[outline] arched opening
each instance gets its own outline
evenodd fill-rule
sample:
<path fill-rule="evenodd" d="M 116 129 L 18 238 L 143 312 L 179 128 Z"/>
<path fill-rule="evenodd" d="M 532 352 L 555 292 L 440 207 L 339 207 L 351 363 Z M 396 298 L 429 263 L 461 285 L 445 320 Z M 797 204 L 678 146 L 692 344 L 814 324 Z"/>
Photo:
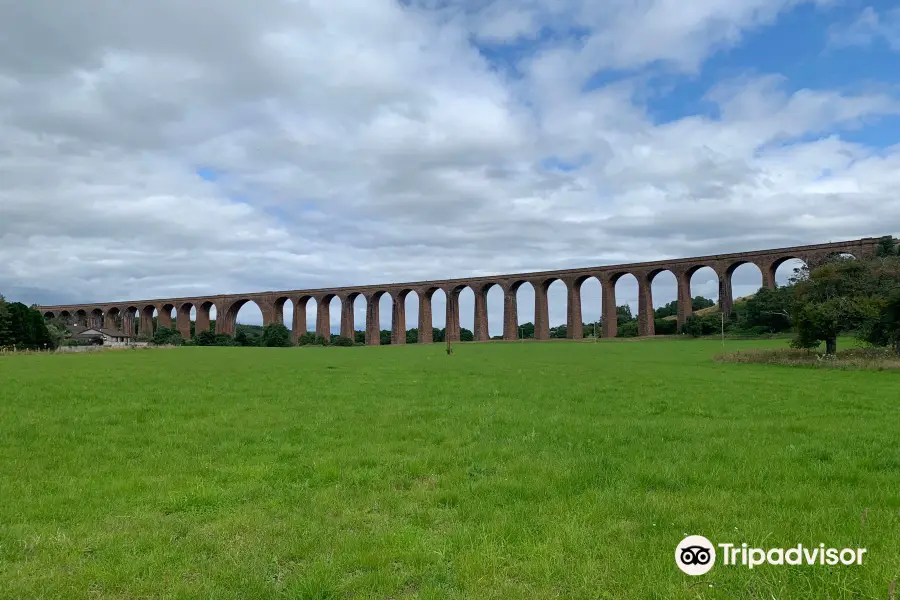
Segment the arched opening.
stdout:
<path fill-rule="evenodd" d="M 51 311 L 45 311 L 43 315 L 45 320 L 51 320 L 55 318 L 55 314 Z"/>
<path fill-rule="evenodd" d="M 690 293 L 692 300 L 692 308 L 694 312 L 717 305 L 719 300 L 719 278 L 715 270 L 708 266 L 701 266 L 690 272 L 689 278 L 690 284 Z"/>
<path fill-rule="evenodd" d="M 358 292 L 351 292 L 344 300 L 345 305 L 342 305 L 341 335 L 361 344 L 365 342 L 366 299 L 364 295 Z"/>
<path fill-rule="evenodd" d="M 196 336 L 205 331 L 209 331 L 213 333 L 217 332 L 217 312 L 215 304 L 210 301 L 202 301 L 196 306 L 194 334 Z"/>
<path fill-rule="evenodd" d="M 323 337 L 330 342 L 332 337 L 340 334 L 340 324 L 342 305 L 341 299 L 336 295 L 331 295 L 325 299 L 328 308 L 326 321 L 324 325 L 324 333 Z"/>
<path fill-rule="evenodd" d="M 630 273 L 615 274 L 611 279 L 614 283 L 616 310 L 617 337 L 635 337 L 639 335 L 638 318 L 638 303 L 639 287 L 637 277 Z"/>
<path fill-rule="evenodd" d="M 803 278 L 808 272 L 808 266 L 804 261 L 793 257 L 785 257 L 775 261 L 771 267 L 773 275 L 773 280 L 777 286 L 781 286 L 790 285 L 799 278 Z"/>
<path fill-rule="evenodd" d="M 602 287 L 600 281 L 596 277 L 590 276 L 581 278 L 575 281 L 581 302 L 581 308 L 583 328 L 583 337 L 590 338 L 597 338 L 601 336 L 602 332 L 601 321 L 602 323 Z"/>
<path fill-rule="evenodd" d="M 503 329 L 504 293 L 501 285 L 496 283 L 489 283 L 483 289 L 483 293 L 485 294 L 488 338 L 493 339 L 503 339 Z"/>
<path fill-rule="evenodd" d="M 167 303 L 163 304 L 162 308 L 158 315 L 158 327 L 164 327 L 167 329 L 173 329 L 177 319 L 177 314 L 175 314 L 175 305 Z"/>
<path fill-rule="evenodd" d="M 661 269 L 650 274 L 651 312 L 652 331 L 656 335 L 675 335 L 678 331 L 678 309 L 677 305 L 678 291 L 677 279 L 674 273 L 666 269 Z"/>
<path fill-rule="evenodd" d="M 306 322 L 306 326 L 305 330 L 301 332 L 301 335 L 311 332 L 315 335 L 316 331 L 317 321 L 319 309 L 319 300 L 310 296 L 305 304 Z"/>
<path fill-rule="evenodd" d="M 418 294 L 412 290 L 408 290 L 405 299 L 405 306 L 406 330 L 404 333 L 407 343 L 418 343 L 418 326 L 420 306 L 420 300 Z"/>
<path fill-rule="evenodd" d="M 424 290 L 420 299 L 419 312 L 419 330 L 418 335 L 419 343 L 431 343 L 443 341 L 446 301 L 444 291 L 438 288 L 433 287 Z M 439 319 L 441 325 L 435 325 L 435 319 Z"/>
<path fill-rule="evenodd" d="M 140 311 L 134 306 L 129 306 L 124 311 L 122 323 L 122 330 L 131 336 L 136 337 L 139 331 Z"/>
<path fill-rule="evenodd" d="M 470 286 L 459 286 L 453 291 L 456 295 L 457 305 L 457 317 L 458 335 L 457 340 L 463 342 L 474 341 L 475 317 L 475 294 Z"/>
<path fill-rule="evenodd" d="M 225 332 L 232 334 L 235 345 L 253 347 L 261 345 L 263 320 L 261 308 L 253 300 L 245 299 L 234 302 L 229 308 L 226 317 Z"/>
<path fill-rule="evenodd" d="M 275 323 L 279 323 L 285 326 L 288 330 L 292 330 L 294 318 L 294 302 L 288 297 L 277 298 L 274 304 L 275 308 Z"/>
<path fill-rule="evenodd" d="M 568 291 L 565 283 L 559 279 L 552 279 L 544 282 L 545 292 L 547 299 L 547 323 L 548 337 L 552 339 L 559 339 L 566 338 L 568 334 L 567 326 L 568 322 Z"/>
<path fill-rule="evenodd" d="M 730 281 L 730 285 L 732 305 L 732 312 L 735 305 L 744 303 L 747 299 L 755 295 L 763 285 L 763 279 L 762 270 L 755 264 L 751 262 L 739 262 L 730 266 L 728 270 Z"/>
<path fill-rule="evenodd" d="M 191 302 L 183 303 L 176 307 L 175 327 L 181 334 L 184 339 L 192 339 L 196 334 L 196 310 Z"/>
<path fill-rule="evenodd" d="M 122 315 L 120 309 L 117 307 L 111 307 L 105 314 L 103 318 L 103 328 L 116 331 L 122 331 Z"/>
<path fill-rule="evenodd" d="M 517 281 L 512 284 L 510 288 L 514 294 L 516 299 L 516 339 L 535 339 L 535 291 L 533 285 L 527 281 Z"/>
<path fill-rule="evenodd" d="M 86 311 L 82 309 L 77 309 L 74 315 L 74 324 L 78 326 L 84 327 L 88 327 L 88 316 Z"/>
<path fill-rule="evenodd" d="M 64 310 L 59 313 L 59 319 L 67 325 L 73 324 L 73 315 L 68 311 Z"/>
<path fill-rule="evenodd" d="M 145 305 L 140 312 L 140 326 L 138 336 L 145 341 L 146 341 L 152 338 L 156 330 L 157 316 L 157 308 L 153 305 Z"/>

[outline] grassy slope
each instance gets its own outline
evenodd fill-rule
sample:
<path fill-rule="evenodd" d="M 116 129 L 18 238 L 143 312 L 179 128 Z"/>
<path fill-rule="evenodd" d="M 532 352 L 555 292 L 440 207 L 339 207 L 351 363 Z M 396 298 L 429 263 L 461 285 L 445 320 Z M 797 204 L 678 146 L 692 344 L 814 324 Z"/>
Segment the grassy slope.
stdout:
<path fill-rule="evenodd" d="M 262 349 L 200 348 L 0 359 L 0 499 L 0 597 L 340 598 L 815 598 L 886 598 L 889 579 L 900 577 L 900 475 L 898 375 L 718 364 L 709 358 L 722 347 L 708 341 L 645 341 L 635 342 L 458 345 L 452 358 L 441 347 Z M 767 567 L 750 570 L 718 566 L 701 579 L 684 576 L 673 564 L 674 547 L 687 533 L 769 547 L 820 543 L 868 547 L 867 564 L 861 567 Z M 731 347 L 785 345 L 781 342 L 734 342 Z"/>

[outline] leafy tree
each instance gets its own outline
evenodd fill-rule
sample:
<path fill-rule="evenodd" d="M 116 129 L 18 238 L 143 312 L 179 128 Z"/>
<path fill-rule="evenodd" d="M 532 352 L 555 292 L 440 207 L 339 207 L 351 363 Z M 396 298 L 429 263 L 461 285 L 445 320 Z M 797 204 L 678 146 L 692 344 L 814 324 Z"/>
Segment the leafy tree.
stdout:
<path fill-rule="evenodd" d="M 380 345 L 391 345 L 391 331 L 386 329 L 380 331 Z"/>
<path fill-rule="evenodd" d="M 692 300 L 692 311 L 696 311 L 715 306 L 715 302 L 713 300 L 706 298 L 702 296 L 695 296 Z M 677 315 L 677 309 L 675 313 Z"/>
<path fill-rule="evenodd" d="M 892 236 L 885 236 L 879 239 L 876 249 L 876 256 L 881 257 L 897 256 L 900 249 Z"/>
<path fill-rule="evenodd" d="M 267 347 L 292 347 L 291 333 L 285 325 L 281 323 L 270 323 L 264 327 L 261 339 L 261 345 Z"/>
<path fill-rule="evenodd" d="M 565 339 L 567 336 L 567 325 L 563 324 L 555 327 L 550 328 L 549 335 L 551 339 Z"/>
<path fill-rule="evenodd" d="M 365 344 L 365 332 L 360 330 L 356 330 L 354 333 L 354 342 L 358 344 Z"/>
<path fill-rule="evenodd" d="M 763 286 L 753 297 L 746 300 L 738 313 L 739 328 L 746 330 L 752 330 L 757 329 L 759 333 L 776 333 L 790 330 L 792 325 L 791 316 L 793 297 L 793 291 L 791 287 L 782 287 L 772 290 Z"/>
<path fill-rule="evenodd" d="M 201 331 L 195 336 L 195 341 L 197 346 L 216 346 L 217 338 L 215 333 L 211 331 Z"/>
<path fill-rule="evenodd" d="M 315 333 L 307 331 L 300 336 L 298 340 L 298 345 L 303 346 L 308 345 L 312 345 L 316 343 L 316 337 Z"/>
<path fill-rule="evenodd" d="M 151 341 L 155 345 L 180 345 L 184 342 L 182 334 L 177 330 L 164 327 L 158 327 Z"/>
<path fill-rule="evenodd" d="M 235 346 L 235 342 L 231 335 L 224 333 L 215 334 L 215 346 Z"/>
<path fill-rule="evenodd" d="M 24 349 L 41 349 L 55 347 L 48 331 L 45 319 L 40 312 L 19 302 L 8 303 L 0 295 L 0 346 L 13 346 Z"/>
<path fill-rule="evenodd" d="M 434 327 L 432 331 L 433 342 L 437 343 L 440 342 L 444 342 L 444 337 L 445 329 L 441 328 Z"/>
<path fill-rule="evenodd" d="M 663 306 L 655 309 L 654 313 L 655 319 L 662 319 L 669 316 L 677 316 L 678 312 L 678 304 L 677 299 Z"/>
<path fill-rule="evenodd" d="M 330 342 L 330 339 L 323 336 L 316 335 L 315 338 L 315 345 L 326 346 L 328 346 Z"/>
<path fill-rule="evenodd" d="M 626 304 L 626 305 L 617 306 L 616 310 L 617 316 L 617 322 L 619 326 L 630 321 L 634 320 L 634 318 L 631 311 L 630 306 Z"/>
<path fill-rule="evenodd" d="M 638 331 L 638 325 L 637 320 L 633 319 L 623 323 L 619 325 L 618 330 L 618 337 L 637 337 L 639 332 Z"/>
<path fill-rule="evenodd" d="M 517 334 L 520 339 L 534 339 L 535 335 L 535 328 L 533 322 L 528 322 L 518 326 L 519 330 Z"/>
<path fill-rule="evenodd" d="M 474 341 L 474 335 L 472 331 L 465 328 L 460 328 L 460 342 L 469 342 Z"/>
<path fill-rule="evenodd" d="M 419 333 L 417 328 L 413 328 L 406 332 L 406 342 L 409 344 L 413 344 L 418 343 Z"/>

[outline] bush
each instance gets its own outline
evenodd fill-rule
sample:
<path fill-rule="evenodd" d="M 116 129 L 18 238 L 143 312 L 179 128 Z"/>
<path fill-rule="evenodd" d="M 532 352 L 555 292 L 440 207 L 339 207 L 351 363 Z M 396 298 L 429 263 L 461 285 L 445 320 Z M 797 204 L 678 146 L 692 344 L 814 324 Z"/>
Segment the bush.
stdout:
<path fill-rule="evenodd" d="M 655 331 L 655 335 L 675 335 L 678 331 L 677 320 L 656 319 L 654 323 Z"/>
<path fill-rule="evenodd" d="M 293 346 L 291 338 L 291 333 L 286 326 L 280 323 L 272 323 L 264 327 L 261 340 L 264 347 L 289 347 Z"/>
<path fill-rule="evenodd" d="M 302 346 L 316 344 L 316 336 L 314 333 L 306 331 L 303 335 L 299 337 L 298 341 L 298 345 Z"/>
<path fill-rule="evenodd" d="M 211 331 L 202 331 L 196 335 L 195 342 L 197 346 L 216 346 L 216 334 Z"/>
<path fill-rule="evenodd" d="M 349 347 L 354 345 L 354 341 L 349 338 L 341 336 L 337 336 L 333 339 L 332 344 L 334 346 L 345 347 Z"/>

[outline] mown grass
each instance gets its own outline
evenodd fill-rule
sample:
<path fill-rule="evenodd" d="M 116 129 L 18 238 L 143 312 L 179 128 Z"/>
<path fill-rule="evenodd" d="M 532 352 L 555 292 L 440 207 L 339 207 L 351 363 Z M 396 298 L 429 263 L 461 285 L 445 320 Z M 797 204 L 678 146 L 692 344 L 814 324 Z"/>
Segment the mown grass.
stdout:
<path fill-rule="evenodd" d="M 889 581 L 900 578 L 900 379 L 896 373 L 802 369 L 714 362 L 719 342 L 641 341 L 632 343 L 458 344 L 451 358 L 442 347 L 250 349 L 200 348 L 76 355 L 22 356 L 0 358 L 0 598 L 535 598 L 833 598 L 888 598 Z M 718 567 L 696 579 L 683 574 L 674 565 L 674 547 L 687 534 L 764 547 L 826 544 L 867 548 L 866 563 L 857 567 Z M 737 348 L 784 346 L 785 341 L 730 343 Z"/>

